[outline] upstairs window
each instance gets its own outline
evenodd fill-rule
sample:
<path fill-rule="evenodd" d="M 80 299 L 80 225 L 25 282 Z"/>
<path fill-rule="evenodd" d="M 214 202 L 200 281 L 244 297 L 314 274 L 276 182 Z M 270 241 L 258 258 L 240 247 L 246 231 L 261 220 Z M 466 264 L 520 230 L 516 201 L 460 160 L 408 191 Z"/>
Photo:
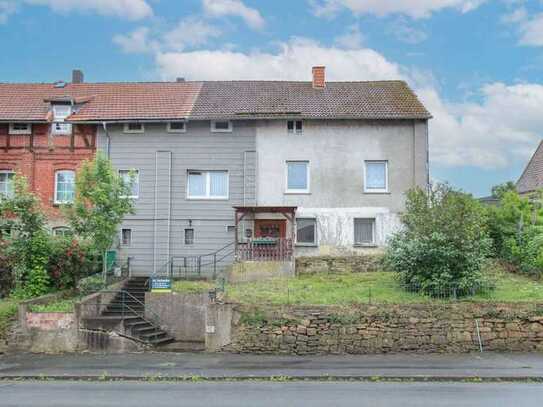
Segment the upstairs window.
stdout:
<path fill-rule="evenodd" d="M 227 171 L 189 171 L 188 176 L 187 197 L 190 199 L 228 199 L 229 179 Z"/>
<path fill-rule="evenodd" d="M 365 161 L 365 176 L 364 191 L 370 193 L 379 193 L 388 192 L 388 161 Z"/>
<path fill-rule="evenodd" d="M 64 135 L 68 135 L 72 133 L 72 125 L 68 123 L 65 123 L 65 119 L 72 113 L 72 105 L 65 105 L 59 104 L 57 105 L 53 105 L 53 123 L 52 127 L 53 131 L 53 134 Z"/>
<path fill-rule="evenodd" d="M 211 124 L 211 131 L 214 132 L 232 132 L 232 127 L 233 129 L 232 122 L 230 121 L 212 121 Z"/>
<path fill-rule="evenodd" d="M 143 123 L 132 122 L 130 123 L 125 123 L 124 126 L 124 133 L 144 133 L 145 129 Z"/>
<path fill-rule="evenodd" d="M 303 122 L 300 120 L 295 121 L 289 120 L 291 121 L 287 121 L 287 129 L 288 133 L 292 133 L 301 134 L 303 131 Z"/>
<path fill-rule="evenodd" d="M 186 123 L 183 121 L 176 121 L 174 122 L 169 122 L 167 126 L 167 131 L 171 133 L 182 133 L 186 132 Z"/>
<path fill-rule="evenodd" d="M 0 199 L 4 197 L 5 198 L 9 198 L 13 197 L 14 193 L 14 181 L 15 173 L 11 171 L 0 171 Z"/>
<path fill-rule="evenodd" d="M 375 244 L 375 219 L 371 218 L 358 218 L 354 220 L 354 244 L 360 246 L 367 245 L 371 245 Z"/>
<path fill-rule="evenodd" d="M 309 175 L 309 161 L 287 161 L 287 193 L 309 193 L 309 186 L 310 182 Z"/>
<path fill-rule="evenodd" d="M 66 204 L 74 202 L 75 192 L 75 175 L 74 171 L 66 170 L 61 171 L 57 171 L 55 175 L 55 195 L 54 204 Z"/>
<path fill-rule="evenodd" d="M 32 127 L 30 123 L 10 123 L 9 126 L 9 134 L 14 135 L 30 135 L 32 131 Z"/>
<path fill-rule="evenodd" d="M 134 169 L 130 170 L 121 169 L 119 171 L 119 175 L 126 186 L 129 186 L 131 193 L 125 198 L 138 199 L 139 197 L 139 170 Z"/>

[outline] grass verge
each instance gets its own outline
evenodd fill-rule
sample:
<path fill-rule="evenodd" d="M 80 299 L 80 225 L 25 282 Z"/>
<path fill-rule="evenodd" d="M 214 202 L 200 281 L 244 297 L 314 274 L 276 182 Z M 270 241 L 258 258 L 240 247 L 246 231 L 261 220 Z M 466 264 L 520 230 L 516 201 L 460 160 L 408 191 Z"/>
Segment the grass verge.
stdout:
<path fill-rule="evenodd" d="M 12 319 L 16 315 L 17 309 L 17 301 L 12 299 L 4 299 L 0 300 L 0 340 L 5 339 L 9 325 Z"/>

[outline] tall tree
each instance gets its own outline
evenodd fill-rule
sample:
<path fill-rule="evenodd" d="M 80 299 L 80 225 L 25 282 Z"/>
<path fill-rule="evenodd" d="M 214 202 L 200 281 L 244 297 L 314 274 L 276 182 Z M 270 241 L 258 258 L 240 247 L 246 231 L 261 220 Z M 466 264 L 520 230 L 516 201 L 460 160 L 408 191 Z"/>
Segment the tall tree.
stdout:
<path fill-rule="evenodd" d="M 105 280 L 107 269 L 107 251 L 113 245 L 119 226 L 126 215 L 134 213 L 134 204 L 132 199 L 128 198 L 131 194 L 131 185 L 124 182 L 115 170 L 109 160 L 99 152 L 93 160 L 84 162 L 76 176 L 76 186 L 74 203 L 66 208 L 67 215 L 74 232 L 82 238 L 93 242 L 95 248 L 103 257 L 103 271 Z"/>

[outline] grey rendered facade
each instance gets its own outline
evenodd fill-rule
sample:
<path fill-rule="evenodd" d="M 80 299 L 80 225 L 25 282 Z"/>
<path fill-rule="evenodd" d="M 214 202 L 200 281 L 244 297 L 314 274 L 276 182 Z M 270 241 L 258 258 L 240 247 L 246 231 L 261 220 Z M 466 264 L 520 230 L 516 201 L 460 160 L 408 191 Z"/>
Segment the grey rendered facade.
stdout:
<path fill-rule="evenodd" d="M 353 253 L 383 247 L 388 236 L 399 226 L 398 214 L 404 209 L 404 191 L 415 186 L 426 187 L 428 183 L 428 137 L 427 120 L 304 120 L 302 134 L 288 133 L 286 120 L 234 120 L 231 133 L 213 133 L 208 120 L 187 121 L 185 133 L 168 133 L 166 123 L 145 124 L 145 132 L 141 134 L 125 134 L 122 125 L 108 126 L 110 158 L 117 169 L 136 169 L 139 173 L 139 196 L 136 202 L 136 214 L 126 218 L 121 227 L 132 230 L 131 246 L 120 246 L 122 256 L 131 256 L 133 273 L 146 274 L 160 270 L 172 256 L 189 256 L 210 253 L 234 241 L 234 206 L 297 206 L 297 218 L 314 218 L 317 226 L 315 245 L 296 245 L 295 255 Z M 187 197 L 187 175 L 189 170 L 228 170 L 228 200 L 194 200 Z M 291 160 L 309 161 L 310 187 L 307 193 L 286 193 L 286 163 Z M 388 165 L 388 191 L 370 194 L 364 190 L 364 161 L 386 161 Z M 370 247 L 354 247 L 353 226 L 356 218 L 375 219 L 375 244 Z M 107 151 L 107 139 L 102 129 L 98 138 L 98 148 Z M 187 228 L 194 230 L 194 243 L 185 245 L 184 234 Z M 253 226 L 251 218 L 244 222 L 240 236 Z M 257 218 L 276 218 L 281 215 L 258 214 Z"/>

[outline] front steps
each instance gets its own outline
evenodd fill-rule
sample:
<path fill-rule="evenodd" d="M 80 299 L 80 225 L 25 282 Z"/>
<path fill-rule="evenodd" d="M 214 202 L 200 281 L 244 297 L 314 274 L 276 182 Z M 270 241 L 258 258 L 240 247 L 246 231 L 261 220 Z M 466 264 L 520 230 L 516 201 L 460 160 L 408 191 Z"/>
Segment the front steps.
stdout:
<path fill-rule="evenodd" d="M 149 279 L 145 277 L 130 278 L 121 291 L 117 293 L 113 299 L 101 314 L 103 318 L 113 319 L 117 318 L 122 320 L 127 334 L 146 345 L 159 346 L 173 342 L 175 340 L 169 334 L 149 319 L 145 317 L 145 293 L 148 289 Z"/>

